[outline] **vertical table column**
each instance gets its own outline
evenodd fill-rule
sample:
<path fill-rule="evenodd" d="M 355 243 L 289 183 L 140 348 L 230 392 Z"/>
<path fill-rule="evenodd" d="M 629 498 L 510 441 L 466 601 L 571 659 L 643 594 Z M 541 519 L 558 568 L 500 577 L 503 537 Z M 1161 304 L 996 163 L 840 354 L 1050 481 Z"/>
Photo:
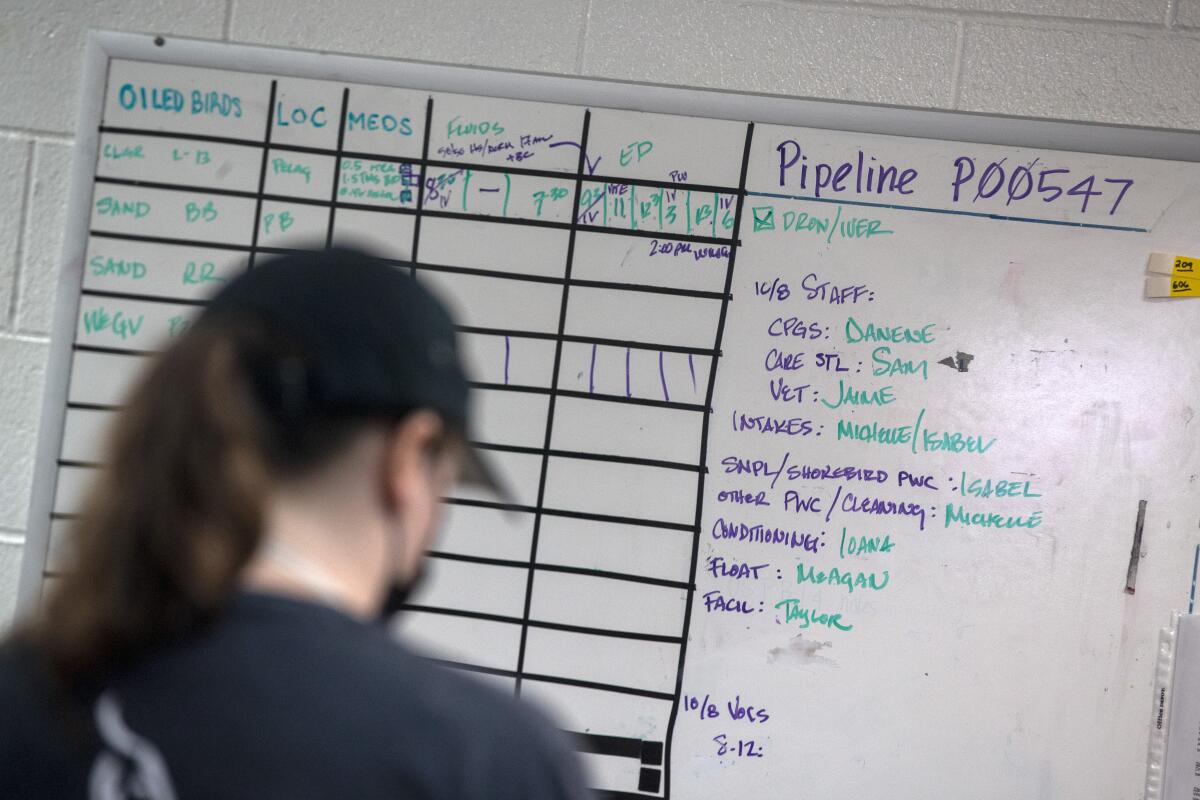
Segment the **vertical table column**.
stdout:
<path fill-rule="evenodd" d="M 419 242 L 422 159 L 427 140 L 429 95 L 423 92 L 364 85 L 353 85 L 347 88 L 346 102 L 347 112 L 344 124 L 335 200 L 335 218 L 330 227 L 330 243 L 336 245 L 356 245 L 368 247 L 383 257 L 406 262 L 415 258 Z"/>
<path fill-rule="evenodd" d="M 692 597 L 706 454 L 708 414 L 733 261 L 747 134 L 746 124 L 602 110 L 593 112 L 576 214 L 576 238 L 565 305 L 543 500 L 533 570 L 527 640 L 521 676 L 524 692 L 551 703 L 578 734 L 599 790 L 660 796 L 668 790 L 670 733 L 677 708 Z"/>
<path fill-rule="evenodd" d="M 153 85 L 144 84 L 142 64 L 114 60 L 109 71 L 99 142 L 77 325 L 52 514 L 47 574 L 62 569 L 69 520 L 78 512 L 84 490 L 102 461 L 104 433 L 145 359 L 182 332 L 213 290 L 243 267 L 252 241 L 271 86 L 270 77 L 168 65 L 156 66 Z"/>
<path fill-rule="evenodd" d="M 270 129 L 267 134 L 268 147 L 264 150 L 262 192 L 257 216 L 254 243 L 257 259 L 264 253 L 277 253 L 300 249 L 322 249 L 328 244 L 339 165 L 338 155 L 345 124 L 344 101 L 346 89 L 337 83 L 289 78 L 278 78 L 275 87 Z"/>
<path fill-rule="evenodd" d="M 460 491 L 448 500 L 446 525 L 429 558 L 429 579 L 402 623 L 410 634 L 428 643 L 448 659 L 514 689 L 520 663 L 532 547 L 542 470 L 558 329 L 563 301 L 573 193 L 584 110 L 571 107 L 452 95 L 435 95 L 430 103 L 425 168 L 422 174 L 419 236 L 414 234 L 417 278 L 450 303 L 460 323 L 460 340 L 474 387 L 477 445 L 488 450 L 509 482 L 516 504 L 505 508 L 492 497 Z"/>

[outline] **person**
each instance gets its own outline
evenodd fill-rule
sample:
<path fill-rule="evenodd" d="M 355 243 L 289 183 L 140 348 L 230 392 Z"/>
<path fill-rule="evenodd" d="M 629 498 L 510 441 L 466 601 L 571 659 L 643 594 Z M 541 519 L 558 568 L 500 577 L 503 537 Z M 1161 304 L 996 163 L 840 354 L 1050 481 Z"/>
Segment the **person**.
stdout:
<path fill-rule="evenodd" d="M 75 562 L 32 619 L 18 627 L 0 651 L 0 798 L 195 799 L 578 798 L 585 796 L 574 755 L 539 713 L 475 679 L 434 664 L 398 643 L 382 622 L 410 591 L 438 522 L 439 501 L 462 468 L 469 478 L 496 483 L 467 443 L 468 391 L 449 314 L 416 280 L 365 252 L 346 249 L 284 255 L 235 277 L 145 372 L 116 421 L 105 463 L 77 524 Z"/>

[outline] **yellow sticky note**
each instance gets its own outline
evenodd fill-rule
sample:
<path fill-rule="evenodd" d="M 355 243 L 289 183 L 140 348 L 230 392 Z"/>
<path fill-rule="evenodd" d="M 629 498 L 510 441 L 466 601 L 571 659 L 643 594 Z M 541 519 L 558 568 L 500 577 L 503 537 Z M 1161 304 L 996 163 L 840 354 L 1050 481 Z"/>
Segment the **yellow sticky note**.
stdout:
<path fill-rule="evenodd" d="M 1166 275 L 1175 278 L 1187 278 L 1191 279 L 1200 278 L 1200 257 L 1193 257 L 1155 252 L 1150 255 L 1147 265 L 1147 272 L 1154 275 Z"/>
<path fill-rule="evenodd" d="M 1177 273 L 1171 278 L 1170 297 L 1200 296 L 1200 278 L 1186 277 L 1182 277 Z"/>
<path fill-rule="evenodd" d="M 1200 297 L 1200 274 L 1195 277 L 1156 275 L 1148 275 L 1145 279 L 1145 298 L 1167 298 Z"/>
<path fill-rule="evenodd" d="M 1200 297 L 1200 258 L 1155 252 L 1150 255 L 1147 263 L 1144 289 L 1146 298 L 1167 298 Z"/>

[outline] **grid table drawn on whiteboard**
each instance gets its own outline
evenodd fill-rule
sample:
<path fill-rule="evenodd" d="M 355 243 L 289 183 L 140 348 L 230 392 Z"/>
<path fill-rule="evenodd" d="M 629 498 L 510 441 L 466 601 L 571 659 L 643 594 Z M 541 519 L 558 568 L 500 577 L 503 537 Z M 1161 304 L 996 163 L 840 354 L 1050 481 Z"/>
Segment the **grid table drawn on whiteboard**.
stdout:
<path fill-rule="evenodd" d="M 202 93 L 218 124 L 150 127 L 126 124 L 122 113 L 176 100 L 122 79 L 129 62 L 113 62 L 106 96 L 88 251 L 54 516 L 56 523 L 72 518 L 78 487 L 98 464 L 97 439 L 137 361 L 184 331 L 209 292 L 253 260 L 297 248 L 364 243 L 402 264 L 452 302 L 459 315 L 480 414 L 478 445 L 492 452 L 513 484 L 516 506 L 465 493 L 448 498 L 447 528 L 432 555 L 431 577 L 405 617 L 408 632 L 447 653 L 446 663 L 576 711 L 576 743 L 611 792 L 655 795 L 666 791 L 670 733 L 678 708 L 702 506 L 708 418 L 734 264 L 753 124 L 679 120 L 717 128 L 728 143 L 728 166 L 683 159 L 670 182 L 639 175 L 635 165 L 655 144 L 653 140 L 617 141 L 626 113 L 254 75 L 263 103 L 236 106 L 227 92 Z M 644 246 L 693 254 L 696 268 L 688 270 L 613 270 L 630 250 Z M 603 552 L 618 536 L 663 557 L 605 565 Z M 176 82 L 220 86 L 220 73 L 176 68 Z M 524 128 L 509 131 L 485 110 L 499 101 L 510 119 L 517 104 Z M 455 137 L 490 130 L 497 138 L 464 149 Z M 172 265 L 146 283 L 143 264 Z M 640 731 L 648 707 L 656 710 L 650 734 Z M 587 611 L 572 599 L 589 597 Z"/>
<path fill-rule="evenodd" d="M 547 706 L 569 733 L 602 797 L 711 797 L 790 790 L 806 796 L 987 797 L 1096 796 L 1116 785 L 1129 796 L 1143 742 L 1140 658 L 1153 652 L 1158 619 L 1194 575 L 1195 553 L 1168 528 L 1200 511 L 1189 477 L 1200 469 L 1186 424 L 1200 386 L 1193 349 L 1200 330 L 1184 302 L 1143 299 L 1146 252 L 1197 253 L 1200 171 L 1191 161 L 1197 139 L 1047 123 L 841 107 L 798 101 L 179 41 L 163 45 L 112 33 L 94 75 L 78 151 L 96 158 L 77 169 L 78 207 L 55 335 L 45 417 L 24 586 L 42 587 L 63 570 L 69 523 L 101 459 L 100 438 L 140 365 L 186 329 L 209 295 L 246 266 L 298 248 L 364 244 L 405 268 L 454 307 L 477 408 L 474 438 L 508 478 L 510 502 L 460 489 L 445 501 L 445 525 L 401 624 L 405 635 L 450 667 Z M 1147 547 L 1133 595 L 1126 592 L 1133 508 L 1143 508 Z M 1043 673 L 1028 668 L 1036 653 L 1053 655 Z"/>

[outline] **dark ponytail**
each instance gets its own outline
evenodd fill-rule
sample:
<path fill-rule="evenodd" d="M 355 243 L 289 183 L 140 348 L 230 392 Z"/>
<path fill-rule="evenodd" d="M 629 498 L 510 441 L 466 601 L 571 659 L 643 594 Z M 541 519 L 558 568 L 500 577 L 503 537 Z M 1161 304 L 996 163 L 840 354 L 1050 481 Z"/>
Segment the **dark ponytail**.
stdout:
<path fill-rule="evenodd" d="M 345 445 L 365 421 L 313 419 L 296 409 L 292 390 L 299 357 L 288 344 L 253 324 L 228 319 L 195 325 L 157 359 L 133 391 L 111 430 L 106 463 L 90 490 L 74 529 L 73 564 L 46 599 L 40 613 L 16 635 L 39 652 L 62 683 L 70 687 L 90 677 L 100 677 L 155 645 L 175 640 L 210 623 L 222 610 L 261 539 L 265 499 L 274 484 L 314 467 Z"/>

